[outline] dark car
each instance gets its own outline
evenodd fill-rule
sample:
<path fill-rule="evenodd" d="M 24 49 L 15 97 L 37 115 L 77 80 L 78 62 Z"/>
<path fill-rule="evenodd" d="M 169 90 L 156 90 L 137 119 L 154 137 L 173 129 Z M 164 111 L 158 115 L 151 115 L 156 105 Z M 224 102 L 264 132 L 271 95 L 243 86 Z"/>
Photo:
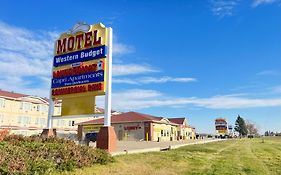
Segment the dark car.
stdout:
<path fill-rule="evenodd" d="M 87 144 L 88 146 L 90 141 L 95 142 L 96 142 L 97 138 L 97 133 L 86 133 L 85 138 L 85 140 Z"/>

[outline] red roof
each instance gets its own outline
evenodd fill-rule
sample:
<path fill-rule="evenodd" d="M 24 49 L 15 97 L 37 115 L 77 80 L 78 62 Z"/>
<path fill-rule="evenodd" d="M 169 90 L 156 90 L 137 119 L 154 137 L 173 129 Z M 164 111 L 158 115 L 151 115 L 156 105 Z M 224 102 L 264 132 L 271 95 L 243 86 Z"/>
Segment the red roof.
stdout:
<path fill-rule="evenodd" d="M 0 90 L 0 97 L 7 98 L 15 98 L 13 99 L 24 97 L 29 95 L 27 95 L 18 93 L 6 91 Z"/>
<path fill-rule="evenodd" d="M 177 124 L 183 125 L 185 120 L 185 118 L 169 118 L 170 121 Z"/>
<path fill-rule="evenodd" d="M 162 117 L 158 117 L 146 114 L 139 113 L 135 112 L 126 112 L 128 113 L 124 113 L 117 115 L 112 115 L 111 118 L 111 122 L 114 123 L 134 122 L 154 121 L 161 121 Z M 98 118 L 100 119 L 96 119 L 80 123 L 78 125 L 96 124 L 103 124 L 104 122 L 104 118 Z"/>

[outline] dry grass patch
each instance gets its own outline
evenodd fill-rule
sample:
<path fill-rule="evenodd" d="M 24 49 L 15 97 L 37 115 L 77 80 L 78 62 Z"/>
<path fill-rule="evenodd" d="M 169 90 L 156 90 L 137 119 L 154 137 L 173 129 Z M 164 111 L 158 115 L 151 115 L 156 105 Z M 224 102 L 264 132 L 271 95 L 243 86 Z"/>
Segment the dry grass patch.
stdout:
<path fill-rule="evenodd" d="M 116 162 L 105 165 L 95 165 L 94 167 L 77 170 L 72 174 L 81 175 L 100 175 L 98 174 L 107 175 L 107 174 L 114 175 L 175 175 L 180 174 L 184 175 L 195 174 L 216 174 L 220 175 L 231 174 L 268 175 L 281 174 L 281 137 L 276 138 L 266 138 L 263 144 L 262 138 L 252 139 L 241 139 L 210 143 L 202 145 L 192 145 L 169 151 L 124 155 L 115 157 Z"/>

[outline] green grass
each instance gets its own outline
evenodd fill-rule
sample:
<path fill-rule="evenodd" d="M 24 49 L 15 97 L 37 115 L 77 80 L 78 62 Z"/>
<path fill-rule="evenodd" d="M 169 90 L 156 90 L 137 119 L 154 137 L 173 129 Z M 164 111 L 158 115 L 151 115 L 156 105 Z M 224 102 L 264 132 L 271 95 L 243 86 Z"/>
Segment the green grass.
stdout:
<path fill-rule="evenodd" d="M 223 175 L 228 174 L 234 174 L 269 175 L 281 174 L 281 137 L 269 138 L 265 138 L 263 143 L 261 138 L 251 139 L 241 139 L 210 143 L 202 145 L 193 145 L 184 147 L 174 150 L 163 152 L 159 152 L 136 154 L 117 156 L 115 158 L 115 162 L 107 165 L 99 165 L 88 168 L 80 169 L 72 173 L 76 175 L 101 174 L 132 175 L 174 175 L 178 174 L 187 175 L 192 174 L 197 175 L 202 174 L 206 175 L 219 174 Z M 67 174 L 72 174 L 68 172 Z"/>

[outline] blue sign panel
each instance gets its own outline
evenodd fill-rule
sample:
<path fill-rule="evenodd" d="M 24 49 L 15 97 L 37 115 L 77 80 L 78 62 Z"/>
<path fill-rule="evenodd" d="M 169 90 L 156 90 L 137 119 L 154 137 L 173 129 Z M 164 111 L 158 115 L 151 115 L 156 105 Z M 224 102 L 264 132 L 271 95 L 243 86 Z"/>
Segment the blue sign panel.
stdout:
<path fill-rule="evenodd" d="M 104 80 L 104 70 L 100 70 L 100 71 L 84 74 L 77 75 L 64 77 L 60 78 L 53 78 L 52 81 L 52 88 L 57 88 L 61 87 L 77 85 L 91 83 L 99 82 L 103 82 Z"/>
<path fill-rule="evenodd" d="M 87 49 L 79 51 L 66 54 L 60 55 L 54 57 L 54 67 L 62 66 L 62 65 L 75 63 L 78 62 L 82 62 L 97 59 L 106 57 L 106 46 L 103 45 L 98 47 Z"/>

